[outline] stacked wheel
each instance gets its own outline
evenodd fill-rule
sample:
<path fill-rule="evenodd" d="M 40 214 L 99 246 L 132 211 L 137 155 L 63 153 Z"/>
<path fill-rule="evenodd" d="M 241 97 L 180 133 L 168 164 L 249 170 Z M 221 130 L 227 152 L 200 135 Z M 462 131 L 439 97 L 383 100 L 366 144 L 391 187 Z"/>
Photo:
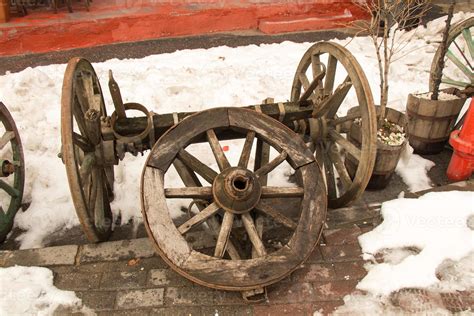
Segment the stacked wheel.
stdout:
<path fill-rule="evenodd" d="M 2 124 L 1 128 L 3 129 L 0 140 L 0 196 L 1 200 L 0 219 L 0 243 L 5 240 L 13 225 L 13 221 L 16 213 L 20 209 L 23 195 L 25 176 L 25 167 L 23 151 L 20 137 L 13 118 L 4 104 L 0 102 L 0 119 Z"/>

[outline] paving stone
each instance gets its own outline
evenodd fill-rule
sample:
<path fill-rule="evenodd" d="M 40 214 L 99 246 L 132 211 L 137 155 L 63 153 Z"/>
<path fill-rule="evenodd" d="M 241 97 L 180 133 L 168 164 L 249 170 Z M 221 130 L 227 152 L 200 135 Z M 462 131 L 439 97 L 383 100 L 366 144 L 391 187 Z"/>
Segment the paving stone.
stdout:
<path fill-rule="evenodd" d="M 361 260 L 362 258 L 361 249 L 358 244 L 348 244 L 350 245 L 322 246 L 320 248 L 321 254 L 326 262 L 350 261 Z"/>
<path fill-rule="evenodd" d="M 227 291 L 217 290 L 215 291 L 214 300 L 214 305 L 219 305 L 234 304 L 238 305 L 243 303 L 244 302 L 245 302 L 242 296 L 242 293 L 237 291 Z"/>
<path fill-rule="evenodd" d="M 194 286 L 194 283 L 188 280 L 182 276 L 170 269 L 153 269 L 149 271 L 148 280 L 148 284 L 152 286 L 156 286 L 161 287 L 165 286 L 178 287 L 186 286 L 190 287 Z"/>
<path fill-rule="evenodd" d="M 357 226 L 353 225 L 355 226 L 349 228 L 327 229 L 323 231 L 324 238 L 327 245 L 340 245 L 358 243 L 358 238 L 362 233 L 361 229 Z"/>
<path fill-rule="evenodd" d="M 175 307 L 170 307 L 154 308 L 150 311 L 150 315 L 159 316 L 194 316 L 205 315 L 202 311 L 200 307 L 196 306 L 177 306 Z M 208 314 L 210 316 L 215 314 Z"/>
<path fill-rule="evenodd" d="M 214 306 L 206 306 L 202 307 L 201 314 L 204 315 L 215 316 L 213 315 L 226 316 L 242 316 L 253 315 L 253 311 L 252 313 L 253 307 L 250 305 L 239 305 L 225 306 L 218 305 Z"/>
<path fill-rule="evenodd" d="M 147 271 L 134 271 L 130 272 L 126 271 L 115 271 L 111 272 L 104 272 L 100 284 L 100 289 L 114 289 L 139 288 L 145 286 L 147 277 Z"/>
<path fill-rule="evenodd" d="M 78 245 L 69 245 L 65 246 L 60 246 L 44 248 L 20 250 L 14 251 L 0 251 L 0 262 L 1 266 L 6 267 L 15 265 L 30 266 L 43 266 L 66 265 L 74 265 L 76 256 L 78 249 Z"/>
<path fill-rule="evenodd" d="M 95 244 L 84 245 L 80 253 L 80 263 L 107 261 L 115 261 L 139 258 L 146 258 L 153 257 L 155 254 L 154 250 L 148 238 L 143 238 L 139 239 L 135 239 Z"/>
<path fill-rule="evenodd" d="M 337 279 L 352 280 L 359 280 L 366 276 L 367 272 L 364 266 L 365 262 L 361 260 L 357 261 L 345 262 L 337 262 L 333 264 L 336 273 Z"/>
<path fill-rule="evenodd" d="M 340 307 L 340 306 L 344 305 L 344 301 L 342 300 L 338 300 L 336 301 L 326 301 L 313 303 L 309 314 L 312 315 L 316 312 L 318 312 L 324 315 L 332 315 L 336 308 Z"/>
<path fill-rule="evenodd" d="M 54 272 L 61 273 L 75 272 L 84 273 L 96 273 L 100 272 L 123 271 L 127 272 L 140 271 L 146 271 L 151 269 L 162 268 L 168 268 L 168 265 L 159 257 L 155 256 L 150 258 L 142 258 L 137 260 L 133 259 L 113 262 L 104 262 L 84 263 L 79 265 L 71 266 L 56 266 L 50 267 Z"/>
<path fill-rule="evenodd" d="M 106 310 L 110 310 L 114 309 L 116 297 L 116 291 L 87 291 L 85 292 L 76 292 L 77 296 L 82 299 L 82 303 L 87 307 L 95 311 Z"/>
<path fill-rule="evenodd" d="M 325 281 L 336 280 L 336 273 L 332 264 L 328 263 L 320 263 L 316 264 L 312 263 L 308 263 L 303 265 L 297 270 L 293 272 L 292 277 L 292 282 L 302 282 Z"/>
<path fill-rule="evenodd" d="M 267 305 L 260 305 L 254 306 L 254 316 L 263 316 L 286 315 L 312 315 L 311 310 L 311 304 L 308 303 L 304 304 L 289 304 Z"/>
<path fill-rule="evenodd" d="M 159 288 L 155 289 L 136 290 L 122 291 L 118 291 L 117 296 L 116 305 L 118 309 L 130 309 L 150 307 L 161 306 L 163 305 L 164 289 Z"/>
<path fill-rule="evenodd" d="M 62 274 L 56 274 L 54 279 L 54 283 L 58 288 L 66 290 L 82 290 L 97 289 L 100 283 L 101 275 L 100 273 L 64 273 Z"/>
<path fill-rule="evenodd" d="M 214 297 L 216 296 L 216 292 L 217 291 L 200 286 L 194 287 L 170 287 L 166 288 L 165 299 L 165 306 L 182 305 L 212 305 L 214 301 Z"/>
<path fill-rule="evenodd" d="M 268 300 L 270 304 L 296 303 L 301 302 L 306 302 L 311 301 L 313 296 L 315 295 L 313 287 L 311 283 L 303 282 L 294 282 L 292 283 L 278 283 L 271 285 L 267 288 Z"/>
<path fill-rule="evenodd" d="M 339 280 L 341 281 L 321 282 L 314 282 L 313 285 L 315 294 L 312 298 L 313 301 L 328 301 L 341 300 L 344 296 L 353 292 L 358 282 L 353 280 Z"/>

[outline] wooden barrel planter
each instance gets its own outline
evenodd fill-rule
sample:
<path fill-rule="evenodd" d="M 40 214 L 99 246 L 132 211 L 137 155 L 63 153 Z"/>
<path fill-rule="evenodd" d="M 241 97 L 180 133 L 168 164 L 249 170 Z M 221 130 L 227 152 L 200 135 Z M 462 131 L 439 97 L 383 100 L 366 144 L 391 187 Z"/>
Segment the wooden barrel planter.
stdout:
<path fill-rule="evenodd" d="M 406 144 L 407 140 L 404 141 L 403 144 L 397 146 L 389 145 L 377 140 L 377 147 L 376 160 L 372 175 L 367 186 L 367 189 L 372 190 L 384 189 L 388 184 L 396 167 L 402 151 Z M 386 108 L 386 117 L 389 122 L 395 123 L 403 127 L 406 133 L 408 126 L 407 118 L 405 114 L 390 108 Z M 361 125 L 353 122 L 347 135 L 347 139 L 354 144 L 359 147 L 361 142 Z M 358 161 L 348 153 L 345 160 L 346 167 L 351 177 L 352 177 L 356 170 Z M 376 106 L 377 115 L 379 115 L 380 108 Z M 354 108 L 349 110 L 349 112 L 358 110 Z"/>
<path fill-rule="evenodd" d="M 420 95 L 409 94 L 407 102 L 408 128 L 410 145 L 414 148 L 415 153 L 422 154 L 436 154 L 442 151 L 456 122 L 456 120 L 462 108 L 465 103 L 466 99 L 460 98 L 445 100 L 433 100 L 425 98 Z"/>

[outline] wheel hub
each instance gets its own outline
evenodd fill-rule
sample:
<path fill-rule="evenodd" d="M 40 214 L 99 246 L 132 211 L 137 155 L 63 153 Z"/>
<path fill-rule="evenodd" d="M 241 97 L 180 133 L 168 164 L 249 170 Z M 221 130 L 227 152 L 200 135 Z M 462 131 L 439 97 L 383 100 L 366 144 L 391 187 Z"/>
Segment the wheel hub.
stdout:
<path fill-rule="evenodd" d="M 244 168 L 237 167 L 233 167 L 225 170 L 214 179 L 213 186 L 213 193 L 214 199 L 219 206 L 226 211 L 236 214 L 242 214 L 251 210 L 256 206 L 260 199 L 261 191 L 261 186 L 258 179 L 254 173 Z"/>

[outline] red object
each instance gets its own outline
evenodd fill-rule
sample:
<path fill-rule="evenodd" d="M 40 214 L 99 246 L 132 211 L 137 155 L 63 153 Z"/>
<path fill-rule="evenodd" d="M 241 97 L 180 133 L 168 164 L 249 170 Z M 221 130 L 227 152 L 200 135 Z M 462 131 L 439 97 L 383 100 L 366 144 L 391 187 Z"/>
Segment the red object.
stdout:
<path fill-rule="evenodd" d="M 199 35 L 220 32 L 251 30 L 272 34 L 277 33 L 344 27 L 348 21 L 367 18 L 367 14 L 349 0 L 302 0 L 296 1 L 276 0 L 272 1 L 264 0 L 185 0 L 98 0 L 91 3 L 90 12 L 86 12 L 83 1 L 73 1 L 74 13 L 70 15 L 64 7 L 56 15 L 50 10 L 31 10 L 26 17 L 14 17 L 7 23 L 0 23 L 0 56 L 7 56 L 46 52 L 123 42 L 131 42 L 168 37 Z M 0 0 L 0 4 L 10 0 Z"/>
<path fill-rule="evenodd" d="M 474 97 L 471 101 L 465 120 L 461 130 L 456 130 L 451 133 L 449 141 L 454 150 L 450 163 L 447 170 L 447 175 L 450 180 L 455 181 L 467 180 L 472 174 L 474 170 Z"/>
<path fill-rule="evenodd" d="M 223 148 L 223 152 L 224 150 L 225 152 L 229 150 L 229 146 L 226 145 L 221 148 Z"/>

